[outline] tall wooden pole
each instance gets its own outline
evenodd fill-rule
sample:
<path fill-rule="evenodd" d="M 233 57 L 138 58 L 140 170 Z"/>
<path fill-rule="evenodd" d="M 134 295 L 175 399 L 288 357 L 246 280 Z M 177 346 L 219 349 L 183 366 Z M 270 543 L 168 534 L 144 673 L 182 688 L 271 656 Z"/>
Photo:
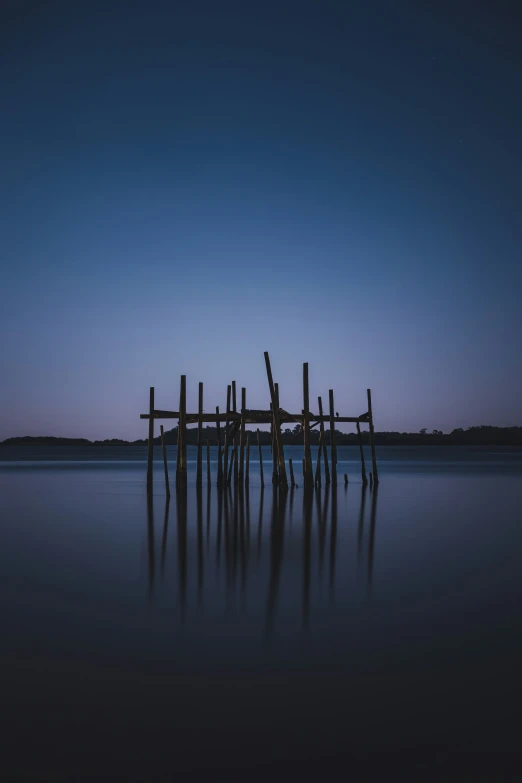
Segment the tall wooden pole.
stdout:
<path fill-rule="evenodd" d="M 200 487 L 202 486 L 202 429 L 203 399 L 203 383 L 199 381 L 198 406 L 198 430 L 197 453 L 197 486 Z"/>
<path fill-rule="evenodd" d="M 335 487 L 337 483 L 337 457 L 336 448 L 335 425 L 334 396 L 333 390 L 329 390 L 330 437 L 331 449 L 332 473 L 332 483 Z"/>
<path fill-rule="evenodd" d="M 187 480 L 186 440 L 186 376 L 182 375 L 180 379 L 180 397 L 179 408 L 178 431 L 178 453 L 176 477 L 176 486 L 181 487 L 186 486 Z"/>
<path fill-rule="evenodd" d="M 149 410 L 148 446 L 147 484 L 147 495 L 153 495 L 153 449 L 154 427 L 154 387 L 150 387 Z"/>
<path fill-rule="evenodd" d="M 262 453 L 262 449 L 260 441 L 260 433 L 258 428 L 257 431 L 257 440 L 259 453 L 260 473 L 261 487 L 264 488 L 264 477 L 263 466 Z"/>
<path fill-rule="evenodd" d="M 216 406 L 216 413 L 217 447 L 218 460 L 217 471 L 217 486 L 220 487 L 222 486 L 223 473 L 222 464 L 221 441 L 221 437 L 219 415 L 219 406 Z"/>
<path fill-rule="evenodd" d="M 238 485 L 238 441 L 238 434 L 237 429 L 234 429 L 234 437 L 233 441 L 234 445 L 233 455 L 234 477 L 234 486 Z M 233 412 L 237 414 L 236 381 L 232 381 L 232 398 Z"/>
<path fill-rule="evenodd" d="M 280 485 L 284 488 L 288 488 L 288 483 L 285 464 L 283 446 L 280 435 L 280 425 L 279 412 L 272 375 L 268 351 L 264 354 L 268 380 L 273 410 L 273 417 L 275 428 L 275 432 L 279 473 L 279 479 Z"/>
<path fill-rule="evenodd" d="M 239 463 L 238 480 L 241 487 L 244 483 L 244 467 L 245 445 L 245 426 L 246 404 L 246 388 L 242 387 L 241 392 L 241 418 L 240 441 L 240 454 Z"/>
<path fill-rule="evenodd" d="M 322 398 L 318 397 L 319 414 L 321 418 L 320 425 L 320 443 L 322 443 L 322 447 L 324 459 L 325 481 L 326 485 L 329 485 L 331 483 L 327 451 L 326 446 L 325 432 L 324 423 L 322 420 L 323 415 Z"/>
<path fill-rule="evenodd" d="M 223 480 L 225 484 L 227 483 L 228 469 L 228 460 L 229 438 L 230 437 L 229 430 L 229 419 L 231 395 L 231 387 L 229 384 L 227 387 L 226 419 L 225 424 L 224 449 L 223 470 Z"/>
<path fill-rule="evenodd" d="M 305 462 L 304 483 L 304 487 L 312 487 L 314 482 L 313 477 L 312 461 L 310 443 L 310 434 L 309 423 L 310 419 L 309 400 L 309 391 L 308 364 L 306 361 L 303 365 L 303 392 L 304 414 L 303 420 L 304 440 L 304 458 Z"/>
<path fill-rule="evenodd" d="M 363 445 L 362 437 L 359 422 L 357 422 L 356 425 L 359 445 L 361 462 L 361 473 L 363 485 L 367 483 L 367 479 L 365 467 L 365 463 Z"/>
<path fill-rule="evenodd" d="M 274 419 L 273 408 L 272 404 L 270 404 L 270 408 L 272 412 L 272 422 L 270 427 L 271 443 L 272 465 L 272 482 L 275 486 L 279 483 L 277 450 L 276 446 L 275 427 Z"/>
<path fill-rule="evenodd" d="M 379 483 L 376 459 L 374 437 L 374 427 L 372 410 L 371 391 L 370 389 L 367 389 L 368 408 L 370 440 L 372 460 L 373 477 L 374 483 Z"/>
<path fill-rule="evenodd" d="M 168 469 L 166 449 L 164 438 L 164 430 L 163 425 L 160 425 L 161 443 L 163 455 L 164 468 L 165 478 L 166 492 L 167 498 L 170 498 L 170 490 L 168 474 Z"/>

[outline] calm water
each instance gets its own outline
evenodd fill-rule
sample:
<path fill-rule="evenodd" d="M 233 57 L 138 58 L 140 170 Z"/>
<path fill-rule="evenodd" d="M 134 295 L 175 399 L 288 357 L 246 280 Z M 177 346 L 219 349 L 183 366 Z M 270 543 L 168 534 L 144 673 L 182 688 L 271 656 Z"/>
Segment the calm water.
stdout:
<path fill-rule="evenodd" d="M 522 619 L 522 451 L 514 449 L 380 448 L 378 455 L 382 478 L 377 491 L 362 488 L 355 448 L 339 449 L 339 473 L 351 476 L 349 485 L 305 495 L 301 486 L 284 497 L 272 490 L 268 449 L 264 449 L 266 488 L 261 491 L 254 451 L 248 493 L 196 491 L 192 461 L 188 491 L 166 502 L 161 461 L 156 462 L 153 506 L 146 504 L 144 449 L 53 449 L 4 449 L 0 454 L 1 529 L 0 536 L 2 695 L 2 780 L 212 780 L 293 779 L 308 773 L 334 779 L 356 771 L 357 779 L 380 779 L 391 763 L 413 765 L 422 779 L 458 771 L 488 771 L 492 779 L 520 779 Z M 174 485 L 175 448 L 168 451 Z M 299 465 L 300 449 L 285 450 Z"/>

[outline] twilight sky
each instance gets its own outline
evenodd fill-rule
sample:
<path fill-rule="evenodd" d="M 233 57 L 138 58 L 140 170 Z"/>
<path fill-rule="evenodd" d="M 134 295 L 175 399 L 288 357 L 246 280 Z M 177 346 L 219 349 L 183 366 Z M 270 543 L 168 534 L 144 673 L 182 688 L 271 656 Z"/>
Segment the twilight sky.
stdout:
<path fill-rule="evenodd" d="M 227 381 L 246 386 L 248 407 L 269 406 L 263 352 L 268 349 L 284 408 L 302 410 L 302 361 L 310 362 L 311 399 L 334 387 L 338 412 L 348 416 L 366 411 L 366 387 L 372 387 L 376 430 L 450 429 L 478 424 L 521 425 L 522 248 L 522 15 L 506 3 L 262 0 L 32 2 L 3 0 L 0 12 L 0 245 L 2 306 L 0 310 L 0 438 L 22 435 L 145 438 L 147 425 L 137 417 L 148 408 L 148 385 L 155 385 L 157 407 L 178 409 L 179 374 L 187 374 L 189 408 L 196 409 L 198 380 L 205 382 L 205 409 L 224 406 Z"/>

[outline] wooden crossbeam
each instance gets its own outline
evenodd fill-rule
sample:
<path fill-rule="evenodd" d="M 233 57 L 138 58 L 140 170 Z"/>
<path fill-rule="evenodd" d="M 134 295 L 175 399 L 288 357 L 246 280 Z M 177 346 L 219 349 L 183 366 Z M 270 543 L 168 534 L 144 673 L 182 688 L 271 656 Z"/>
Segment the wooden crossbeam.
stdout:
<path fill-rule="evenodd" d="M 202 413 L 202 422 L 208 423 L 229 421 L 234 422 L 240 425 L 241 421 L 241 414 L 230 412 L 229 414 L 223 413 L 218 414 L 214 413 Z M 245 413 L 245 424 L 270 424 L 273 418 L 271 411 L 257 411 L 253 412 L 247 410 Z M 289 423 L 302 423 L 304 418 L 303 414 L 288 414 L 284 411 L 279 418 L 280 424 Z M 341 423 L 367 423 L 368 419 L 367 414 L 355 417 L 336 417 L 333 421 Z M 174 411 L 154 410 L 154 419 L 179 419 L 179 412 Z M 327 423 L 331 420 L 329 416 L 322 416 L 310 414 L 309 421 L 315 423 Z M 185 419 L 186 424 L 194 424 L 198 423 L 199 418 L 197 413 L 187 413 Z M 151 414 L 141 414 L 140 419 L 149 419 Z"/>

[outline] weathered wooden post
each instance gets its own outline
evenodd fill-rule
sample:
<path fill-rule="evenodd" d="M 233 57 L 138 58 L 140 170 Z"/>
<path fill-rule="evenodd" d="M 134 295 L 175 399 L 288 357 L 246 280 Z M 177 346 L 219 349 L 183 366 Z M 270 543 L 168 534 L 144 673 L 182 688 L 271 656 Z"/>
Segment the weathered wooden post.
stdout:
<path fill-rule="evenodd" d="M 209 490 L 211 486 L 211 478 L 210 457 L 210 442 L 208 439 L 206 443 L 207 451 L 207 483 Z"/>
<path fill-rule="evenodd" d="M 262 449 L 260 441 L 260 433 L 258 428 L 257 431 L 257 440 L 259 453 L 260 473 L 261 487 L 264 488 L 264 477 L 263 466 L 262 453 Z"/>
<path fill-rule="evenodd" d="M 219 410 L 219 406 L 216 406 L 216 423 L 217 445 L 217 454 L 218 458 L 217 471 L 217 486 L 220 487 L 222 486 L 223 475 L 222 468 L 221 437 L 220 429 Z"/>
<path fill-rule="evenodd" d="M 154 427 L 154 387 L 150 387 L 149 408 L 148 446 L 147 482 L 147 495 L 153 495 L 153 449 Z"/>
<path fill-rule="evenodd" d="M 245 486 L 249 486 L 249 475 L 250 453 L 250 435 L 249 432 L 246 436 L 246 455 L 245 478 Z"/>
<path fill-rule="evenodd" d="M 245 427 L 246 405 L 246 388 L 242 387 L 241 392 L 241 414 L 240 437 L 240 451 L 238 479 L 240 485 L 244 485 L 244 479 L 245 473 L 244 468 L 245 446 Z"/>
<path fill-rule="evenodd" d="M 182 487 L 186 486 L 187 480 L 186 440 L 186 376 L 182 375 L 180 379 L 180 398 L 179 407 L 177 460 L 176 483 L 177 487 Z"/>
<path fill-rule="evenodd" d="M 272 484 L 277 485 L 279 482 L 278 470 L 277 453 L 275 431 L 273 408 L 272 403 L 270 403 L 270 408 L 272 415 L 272 422 L 270 426 L 271 445 L 272 463 Z"/>
<path fill-rule="evenodd" d="M 337 485 L 337 458 L 336 447 L 335 424 L 334 397 L 333 390 L 329 390 L 330 437 L 331 447 L 332 475 L 332 481 L 333 485 Z"/>
<path fill-rule="evenodd" d="M 315 484 L 319 487 L 321 487 L 321 460 L 323 444 L 322 434 L 320 430 L 319 435 L 319 444 L 318 448 L 316 469 L 315 476 Z"/>
<path fill-rule="evenodd" d="M 295 483 L 293 467 L 292 459 L 290 457 L 289 462 L 289 468 L 290 476 L 291 488 L 295 487 Z"/>
<path fill-rule="evenodd" d="M 309 399 L 308 362 L 303 363 L 303 395 L 304 411 L 303 422 L 305 463 L 304 484 L 305 487 L 312 487 L 314 483 L 313 476 L 312 461 L 310 443 L 310 433 L 309 424 L 310 420 Z"/>
<path fill-rule="evenodd" d="M 373 479 L 376 484 L 379 482 L 378 475 L 376 459 L 374 437 L 374 427 L 372 410 L 371 391 L 370 389 L 367 389 L 368 408 L 369 428 L 371 451 L 372 459 Z"/>
<path fill-rule="evenodd" d="M 357 421 L 356 426 L 358 438 L 360 452 L 361 464 L 361 473 L 363 485 L 367 483 L 367 479 L 365 467 L 365 463 L 363 445 L 362 437 L 360 427 L 359 421 Z"/>
<path fill-rule="evenodd" d="M 164 438 L 164 430 L 163 425 L 160 425 L 161 442 L 163 455 L 164 468 L 165 478 L 166 492 L 167 498 L 170 498 L 170 491 L 168 473 L 168 469 L 166 449 Z"/>
<path fill-rule="evenodd" d="M 196 482 L 198 487 L 202 487 L 202 426 L 203 404 L 203 383 L 199 381 L 198 408 L 198 429 L 197 452 L 197 478 Z"/>
<path fill-rule="evenodd" d="M 223 473 L 223 478 L 225 484 L 228 480 L 227 473 L 228 475 L 228 465 L 229 433 L 229 418 L 230 410 L 231 390 L 231 386 L 227 384 L 227 392 L 226 415 L 225 425 L 224 448 Z"/>
<path fill-rule="evenodd" d="M 234 429 L 234 433 L 233 442 L 234 446 L 233 455 L 234 477 L 234 486 L 238 486 L 238 433 L 237 429 Z M 232 396 L 233 414 L 237 413 L 236 381 L 232 381 Z"/>
<path fill-rule="evenodd" d="M 320 441 L 322 445 L 324 459 L 325 481 L 326 485 L 329 485 L 331 481 L 328 460 L 328 456 L 326 447 L 325 430 L 324 426 L 323 415 L 322 398 L 318 396 L 318 402 L 320 421 Z"/>
<path fill-rule="evenodd" d="M 279 410 L 277 404 L 277 399 L 274 386 L 268 352 L 264 352 L 268 380 L 272 404 L 273 410 L 273 417 L 274 423 L 279 473 L 279 483 L 284 488 L 288 488 L 288 483 L 286 471 L 283 446 L 280 435 L 280 429 Z"/>

